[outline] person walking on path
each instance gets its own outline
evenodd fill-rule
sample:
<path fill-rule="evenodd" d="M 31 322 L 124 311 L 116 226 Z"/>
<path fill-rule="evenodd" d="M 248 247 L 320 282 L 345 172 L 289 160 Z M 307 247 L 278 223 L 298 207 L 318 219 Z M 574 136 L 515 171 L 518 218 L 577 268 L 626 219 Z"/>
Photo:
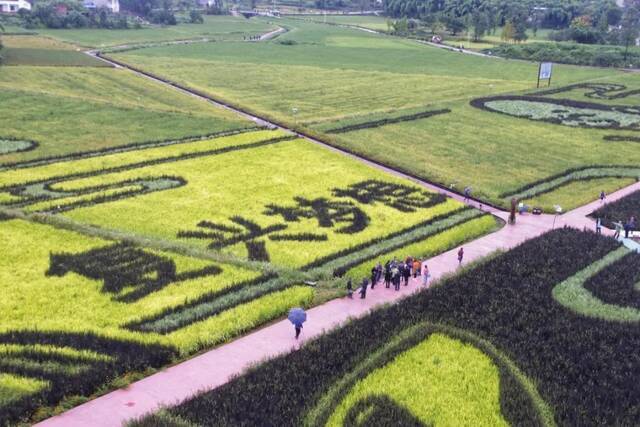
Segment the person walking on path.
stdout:
<path fill-rule="evenodd" d="M 635 229 L 635 219 L 633 216 L 624 224 L 625 238 L 629 238 L 630 233 Z"/>
<path fill-rule="evenodd" d="M 349 298 L 351 299 L 353 298 L 353 294 L 352 281 L 350 277 L 347 282 L 347 287 L 346 285 L 348 299 Z"/>
<path fill-rule="evenodd" d="M 615 227 L 614 239 L 619 239 L 623 226 L 621 222 L 618 221 L 613 223 Z"/>
<path fill-rule="evenodd" d="M 457 257 L 458 255 L 458 259 L 459 265 L 461 265 L 463 261 L 464 255 L 464 249 L 465 248 L 461 247 L 458 252 Z"/>
<path fill-rule="evenodd" d="M 301 331 L 303 327 L 302 323 L 296 323 L 295 325 L 294 323 L 295 335 L 295 339 L 298 339 L 301 333 Z"/>
<path fill-rule="evenodd" d="M 427 264 L 425 264 L 422 271 L 422 285 L 426 287 L 428 282 L 429 276 L 429 270 Z"/>
<path fill-rule="evenodd" d="M 392 279 L 394 286 L 395 290 L 398 291 L 400 290 L 400 286 L 401 276 L 399 268 L 397 266 L 392 269 Z"/>
<path fill-rule="evenodd" d="M 411 268 L 410 264 L 405 264 L 405 266 L 403 272 L 404 280 L 405 282 L 405 286 L 408 286 L 409 280 L 411 276 Z"/>
<path fill-rule="evenodd" d="M 421 261 L 417 259 L 415 259 L 413 265 L 413 275 L 414 279 L 418 277 L 420 275 L 421 269 Z"/>
<path fill-rule="evenodd" d="M 599 197 L 602 204 L 603 202 L 604 204 L 605 198 L 606 200 L 606 195 L 604 190 L 602 190 Z"/>
<path fill-rule="evenodd" d="M 596 220 L 596 234 L 601 234 L 602 232 L 602 221 L 600 217 L 599 216 Z"/>
<path fill-rule="evenodd" d="M 368 285 L 368 279 L 366 278 L 364 278 L 360 288 L 360 297 L 361 299 L 365 299 Z"/>
<path fill-rule="evenodd" d="M 629 234 L 635 230 L 635 217 L 631 216 L 629 220 L 625 225 L 624 227 L 625 233 L 625 238 L 629 238 Z"/>
<path fill-rule="evenodd" d="M 465 203 L 469 201 L 470 199 L 471 191 L 472 191 L 471 187 L 467 186 L 464 190 L 464 198 L 463 200 Z"/>
<path fill-rule="evenodd" d="M 373 290 L 374 289 L 377 282 L 377 268 L 378 267 L 374 266 L 371 271 L 371 290 Z"/>
<path fill-rule="evenodd" d="M 384 278 L 385 288 L 390 288 L 391 281 L 392 277 L 391 266 L 390 268 L 390 263 L 387 263 L 384 273 Z"/>

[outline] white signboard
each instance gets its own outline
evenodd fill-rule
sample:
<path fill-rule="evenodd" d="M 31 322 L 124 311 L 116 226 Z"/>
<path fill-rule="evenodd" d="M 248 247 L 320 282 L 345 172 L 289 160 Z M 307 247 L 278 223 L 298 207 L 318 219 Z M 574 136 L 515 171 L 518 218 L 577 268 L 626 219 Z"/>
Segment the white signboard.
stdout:
<path fill-rule="evenodd" d="M 545 62 L 547 63 L 540 63 L 539 79 L 544 80 L 551 79 L 552 73 L 552 68 L 553 64 L 549 62 Z"/>

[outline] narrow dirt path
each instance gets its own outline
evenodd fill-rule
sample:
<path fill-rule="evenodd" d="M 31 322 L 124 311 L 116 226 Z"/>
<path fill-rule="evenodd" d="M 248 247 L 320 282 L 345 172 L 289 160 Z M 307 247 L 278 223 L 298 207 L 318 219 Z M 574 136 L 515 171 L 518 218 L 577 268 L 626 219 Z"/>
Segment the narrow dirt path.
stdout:
<path fill-rule="evenodd" d="M 249 367 L 269 358 L 295 351 L 305 342 L 343 324 L 352 318 L 361 317 L 382 304 L 393 303 L 422 289 L 420 279 L 412 279 L 409 286 L 402 286 L 398 293 L 379 284 L 376 288 L 368 291 L 366 299 L 354 298 L 340 298 L 308 310 L 308 317 L 301 340 L 297 341 L 293 338 L 293 330 L 289 321 L 283 320 L 132 384 L 126 388 L 112 392 L 37 425 L 43 427 L 118 427 L 127 421 L 168 405 L 175 404 L 200 392 L 221 386 Z M 518 216 L 516 225 L 509 225 L 496 232 L 464 245 L 465 253 L 465 264 L 482 258 L 497 250 L 508 250 L 529 239 L 537 237 L 555 227 L 569 226 L 579 228 L 592 227 L 593 222 L 584 217 L 601 204 L 596 201 L 556 218 L 550 215 L 541 216 L 527 215 Z M 431 281 L 437 280 L 447 274 L 455 273 L 459 267 L 456 248 L 426 261 L 432 275 Z M 640 188 L 639 182 L 608 196 L 608 203 L 617 200 Z M 605 229 L 604 234 L 611 235 L 613 231 Z M 502 212 L 495 212 L 501 217 L 507 214 Z"/>

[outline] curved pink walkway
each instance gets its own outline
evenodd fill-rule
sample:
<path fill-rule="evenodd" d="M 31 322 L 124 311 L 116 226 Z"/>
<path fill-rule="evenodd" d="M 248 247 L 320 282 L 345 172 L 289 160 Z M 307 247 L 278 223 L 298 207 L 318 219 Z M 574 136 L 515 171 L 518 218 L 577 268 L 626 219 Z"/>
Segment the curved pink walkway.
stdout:
<path fill-rule="evenodd" d="M 248 367 L 268 358 L 295 350 L 306 341 L 342 324 L 351 317 L 361 317 L 380 304 L 393 302 L 419 290 L 421 286 L 418 280 L 412 280 L 408 287 L 402 286 L 400 293 L 378 284 L 373 291 L 369 289 L 366 300 L 344 298 L 331 301 L 308 311 L 308 318 L 300 341 L 296 342 L 293 337 L 293 329 L 289 321 L 283 320 L 139 381 L 126 388 L 112 392 L 37 425 L 45 427 L 118 427 L 128 420 L 139 417 L 164 405 L 174 404 L 192 396 L 200 391 L 213 389 L 227 382 L 233 376 L 240 374 Z M 496 232 L 465 245 L 465 262 L 476 260 L 496 250 L 511 248 L 528 239 L 538 236 L 553 227 L 554 217 L 550 215 L 537 216 L 525 215 L 518 217 L 516 226 L 507 226 Z M 568 226 L 593 229 L 593 222 L 585 217 L 600 205 L 600 201 L 589 204 L 556 218 L 555 227 Z M 458 269 L 457 248 L 427 260 L 433 281 Z M 609 195 L 607 202 L 616 200 L 640 188 L 640 182 Z M 493 210 L 494 214 L 506 219 L 507 213 Z M 603 233 L 612 234 L 606 228 Z"/>

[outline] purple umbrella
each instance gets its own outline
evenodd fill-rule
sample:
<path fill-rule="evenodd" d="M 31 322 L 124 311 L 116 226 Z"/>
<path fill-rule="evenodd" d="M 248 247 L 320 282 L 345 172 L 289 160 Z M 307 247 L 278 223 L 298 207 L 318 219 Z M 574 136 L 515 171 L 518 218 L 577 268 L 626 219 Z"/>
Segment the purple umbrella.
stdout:
<path fill-rule="evenodd" d="M 289 311 L 288 319 L 292 322 L 291 323 L 297 326 L 302 326 L 302 322 L 303 323 L 307 320 L 307 315 L 305 311 L 301 308 L 294 308 Z"/>

